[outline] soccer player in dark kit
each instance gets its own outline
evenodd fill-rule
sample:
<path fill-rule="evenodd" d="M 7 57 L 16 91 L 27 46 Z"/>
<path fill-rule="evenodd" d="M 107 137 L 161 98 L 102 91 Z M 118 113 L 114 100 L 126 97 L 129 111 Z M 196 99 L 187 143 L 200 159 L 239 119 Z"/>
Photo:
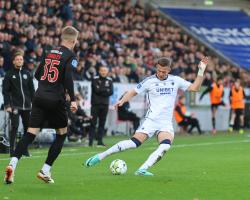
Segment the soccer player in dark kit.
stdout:
<path fill-rule="evenodd" d="M 38 81 L 38 88 L 33 99 L 28 131 L 27 132 L 18 143 L 10 162 L 6 169 L 5 183 L 10 184 L 14 182 L 14 174 L 17 164 L 23 153 L 27 149 L 28 145 L 32 143 L 37 134 L 44 125 L 45 121 L 48 123 L 48 127 L 56 129 L 56 137 L 50 148 L 45 162 L 37 177 L 47 183 L 54 183 L 54 181 L 51 177 L 50 169 L 56 159 L 60 153 L 66 137 L 67 129 L 67 120 L 68 120 L 66 108 L 66 94 L 70 95 L 70 102 L 71 100 L 70 108 L 72 112 L 76 111 L 77 107 L 74 96 L 74 91 L 72 75 L 71 69 L 77 66 L 77 62 L 75 54 L 72 51 L 75 46 L 79 32 L 73 26 L 67 26 L 62 29 L 61 40 L 61 46 L 54 48 L 47 53 L 42 61 L 35 74 L 35 77 Z"/>

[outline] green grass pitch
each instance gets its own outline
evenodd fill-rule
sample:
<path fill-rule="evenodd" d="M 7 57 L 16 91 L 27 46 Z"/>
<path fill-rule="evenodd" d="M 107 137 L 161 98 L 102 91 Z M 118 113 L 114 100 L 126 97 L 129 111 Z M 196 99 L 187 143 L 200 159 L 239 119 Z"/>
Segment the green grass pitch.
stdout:
<path fill-rule="evenodd" d="M 0 184 L 0 200 L 91 200 L 189 200 L 250 200 L 250 137 L 249 133 L 242 135 L 220 133 L 216 136 L 205 135 L 203 136 L 177 136 L 172 147 L 162 160 L 149 170 L 156 175 L 153 177 L 140 177 L 134 176 L 134 172 L 146 159 L 149 155 L 158 145 L 154 137 L 148 141 L 138 149 L 128 151 L 113 155 L 109 157 L 96 166 L 91 168 L 87 168 L 81 165 L 87 158 L 105 149 L 84 147 L 66 147 L 55 164 L 52 171 L 55 184 L 51 185 L 42 182 L 36 178 L 36 174 L 41 167 L 45 159 L 47 153 L 47 149 L 37 149 L 31 150 L 33 157 L 22 159 L 17 167 L 15 177 L 15 183 L 11 185 Z M 118 158 L 125 160 L 129 169 L 125 175 L 115 176 L 110 173 L 109 168 L 111 161 Z M 0 154 L 0 168 L 3 180 L 5 168 L 8 163 L 8 159 L 7 155 Z M 105 137 L 105 141 L 109 146 L 126 137 Z"/>

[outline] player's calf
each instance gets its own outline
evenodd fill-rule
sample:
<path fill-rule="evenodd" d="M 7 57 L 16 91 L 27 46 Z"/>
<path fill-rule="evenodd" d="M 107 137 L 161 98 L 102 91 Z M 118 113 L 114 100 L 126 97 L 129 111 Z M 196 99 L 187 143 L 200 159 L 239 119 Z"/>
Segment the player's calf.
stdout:
<path fill-rule="evenodd" d="M 161 160 L 161 159 L 166 152 L 170 149 L 171 145 L 171 141 L 168 139 L 166 139 L 162 141 L 159 146 L 148 158 L 139 169 L 137 172 L 140 171 L 144 171 L 151 167 L 152 166 L 160 160 Z"/>

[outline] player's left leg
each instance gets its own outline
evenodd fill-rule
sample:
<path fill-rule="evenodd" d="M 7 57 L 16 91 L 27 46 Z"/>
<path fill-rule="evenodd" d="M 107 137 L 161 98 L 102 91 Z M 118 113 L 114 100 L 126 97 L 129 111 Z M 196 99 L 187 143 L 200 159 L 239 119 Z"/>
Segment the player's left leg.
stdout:
<path fill-rule="evenodd" d="M 153 152 L 143 164 L 135 173 L 135 175 L 151 176 L 154 174 L 151 174 L 153 173 L 146 171 L 163 157 L 163 156 L 170 148 L 174 138 L 174 135 L 168 132 L 163 132 L 163 131 L 158 134 L 158 139 L 159 145 L 157 149 Z"/>
<path fill-rule="evenodd" d="M 48 155 L 44 164 L 42 168 L 38 174 L 37 177 L 44 181 L 46 183 L 54 183 L 54 181 L 51 177 L 51 175 L 50 170 L 54 162 L 57 158 L 61 152 L 64 142 L 66 138 L 67 131 L 67 127 L 63 128 L 61 128 L 56 130 L 57 134 L 56 133 L 56 137 L 50 148 L 48 152 Z"/>
<path fill-rule="evenodd" d="M 47 157 L 45 162 L 42 168 L 38 174 L 37 177 L 42 180 L 46 183 L 54 183 L 54 181 L 51 177 L 51 175 L 50 170 L 55 160 L 56 160 L 60 153 L 62 149 L 64 142 L 66 138 L 67 131 L 67 127 L 68 123 L 67 124 L 68 119 L 66 107 L 66 102 L 62 101 L 48 101 L 48 103 L 50 111 L 46 111 L 45 116 L 49 123 L 49 127 L 56 129 L 56 137 L 49 149 Z"/>
<path fill-rule="evenodd" d="M 20 112 L 21 120 L 22 118 L 23 130 L 24 134 L 27 134 L 27 131 L 29 124 L 30 111 L 28 110 L 23 110 L 18 112 Z M 28 146 L 23 155 L 29 157 L 31 156 L 28 150 Z"/>

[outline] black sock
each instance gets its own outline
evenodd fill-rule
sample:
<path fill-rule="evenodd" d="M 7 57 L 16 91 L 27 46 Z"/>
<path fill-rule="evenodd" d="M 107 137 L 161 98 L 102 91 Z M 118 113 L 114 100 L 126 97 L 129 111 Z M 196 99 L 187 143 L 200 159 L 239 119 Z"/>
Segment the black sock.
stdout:
<path fill-rule="evenodd" d="M 215 128 L 215 119 L 216 118 L 212 117 L 212 124 L 214 130 Z"/>
<path fill-rule="evenodd" d="M 16 141 L 17 128 L 12 127 L 12 129 L 9 134 L 9 138 L 10 150 L 10 156 L 12 157 L 14 154 L 15 145 Z"/>
<path fill-rule="evenodd" d="M 202 133 L 198 119 L 197 121 L 196 119 L 195 124 L 200 135 Z"/>
<path fill-rule="evenodd" d="M 188 130 L 187 132 L 190 134 L 192 134 L 192 131 L 194 127 L 193 124 Z"/>
<path fill-rule="evenodd" d="M 67 134 L 63 134 L 63 135 L 56 134 L 56 138 L 50 148 L 48 154 L 47 158 L 45 162 L 47 164 L 51 166 L 53 165 L 53 163 L 57 158 L 61 151 Z"/>
<path fill-rule="evenodd" d="M 200 129 L 200 125 L 197 125 L 197 129 L 200 135 L 201 133 L 202 135 L 201 127 Z"/>
<path fill-rule="evenodd" d="M 28 133 L 24 134 L 22 138 L 18 143 L 14 152 L 13 157 L 17 157 L 19 160 L 22 156 L 24 152 L 25 153 L 27 151 L 28 145 L 32 143 L 36 136 L 37 135 L 35 135 L 31 133 L 27 132 Z"/>

